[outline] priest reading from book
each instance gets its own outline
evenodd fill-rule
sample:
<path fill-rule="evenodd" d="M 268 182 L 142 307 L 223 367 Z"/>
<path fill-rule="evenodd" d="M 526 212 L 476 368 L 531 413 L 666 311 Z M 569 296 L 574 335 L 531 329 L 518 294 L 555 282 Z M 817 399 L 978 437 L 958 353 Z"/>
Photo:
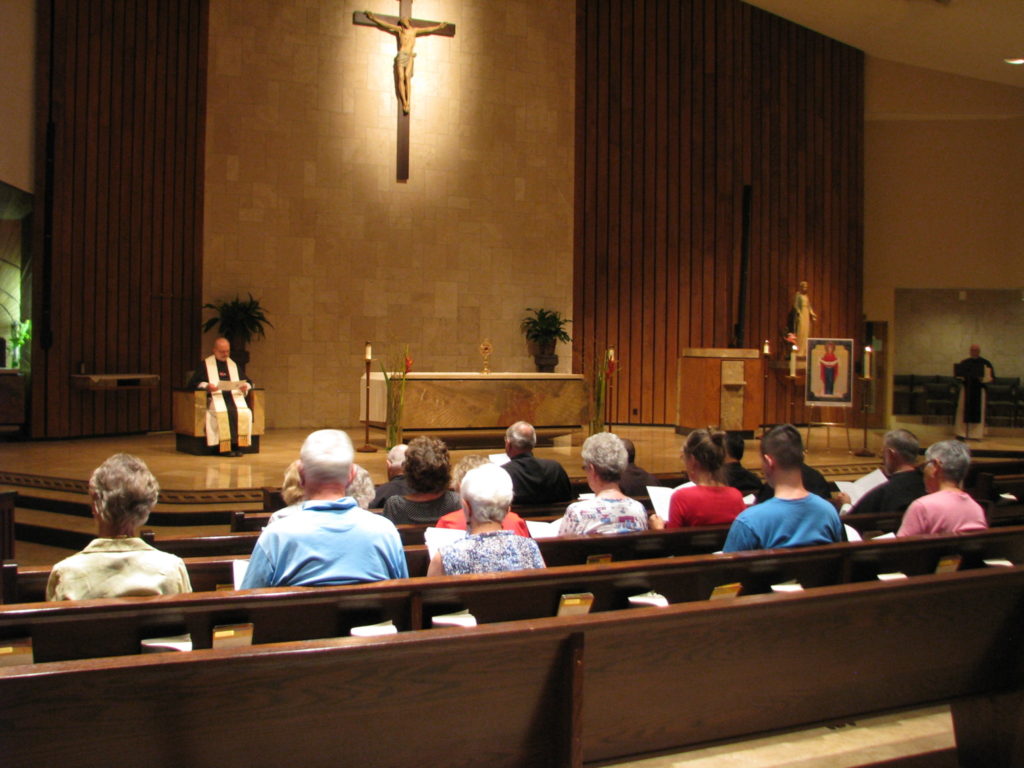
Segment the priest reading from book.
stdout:
<path fill-rule="evenodd" d="M 206 419 L 207 446 L 218 447 L 220 453 L 235 457 L 242 455 L 238 447 L 247 447 L 251 444 L 252 422 L 252 413 L 245 401 L 245 397 L 252 385 L 230 357 L 230 344 L 226 338 L 220 337 L 214 341 L 212 352 L 195 371 L 189 383 L 189 388 L 204 390 L 208 393 L 208 409 Z"/>

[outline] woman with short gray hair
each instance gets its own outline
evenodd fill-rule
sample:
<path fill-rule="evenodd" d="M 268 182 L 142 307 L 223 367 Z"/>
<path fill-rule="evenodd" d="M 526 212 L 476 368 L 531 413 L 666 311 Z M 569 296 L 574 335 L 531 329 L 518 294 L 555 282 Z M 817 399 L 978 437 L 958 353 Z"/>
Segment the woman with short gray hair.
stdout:
<path fill-rule="evenodd" d="M 906 536 L 941 533 L 957 533 L 986 529 L 988 525 L 984 510 L 961 487 L 970 463 L 970 452 L 966 445 L 956 440 L 947 440 L 930 445 L 925 454 L 925 463 L 922 468 L 927 495 L 917 498 L 906 510 L 897 536 Z"/>
<path fill-rule="evenodd" d="M 184 593 L 192 591 L 187 571 L 181 558 L 153 548 L 138 538 L 138 531 L 147 521 L 160 492 L 157 481 L 142 460 L 128 454 L 114 454 L 94 471 L 89 482 L 89 489 L 98 535 L 83 551 L 61 561 L 53 567 L 47 586 L 47 600 L 63 600 Z"/>
<path fill-rule="evenodd" d="M 649 528 L 649 515 L 641 503 L 624 495 L 619 486 L 619 479 L 628 462 L 627 452 L 620 439 L 614 433 L 602 432 L 589 436 L 581 448 L 581 456 L 589 487 L 593 490 L 594 497 L 569 504 L 561 523 L 558 535 L 614 534 L 645 530 Z"/>

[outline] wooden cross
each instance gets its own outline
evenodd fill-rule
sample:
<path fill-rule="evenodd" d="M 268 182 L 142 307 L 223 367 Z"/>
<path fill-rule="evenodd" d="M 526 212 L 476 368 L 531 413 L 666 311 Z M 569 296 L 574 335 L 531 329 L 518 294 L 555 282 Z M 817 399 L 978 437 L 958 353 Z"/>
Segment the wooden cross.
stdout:
<path fill-rule="evenodd" d="M 395 35 L 399 46 L 394 65 L 396 85 L 399 101 L 398 107 L 396 176 L 398 181 L 407 181 L 409 177 L 409 124 L 411 97 L 411 84 L 414 56 L 413 49 L 416 37 L 431 34 L 454 37 L 456 25 L 443 22 L 434 22 L 412 18 L 412 0 L 400 0 L 399 16 L 382 15 L 369 12 L 353 12 L 353 24 L 375 27 Z M 404 26 L 402 20 L 408 20 Z"/>

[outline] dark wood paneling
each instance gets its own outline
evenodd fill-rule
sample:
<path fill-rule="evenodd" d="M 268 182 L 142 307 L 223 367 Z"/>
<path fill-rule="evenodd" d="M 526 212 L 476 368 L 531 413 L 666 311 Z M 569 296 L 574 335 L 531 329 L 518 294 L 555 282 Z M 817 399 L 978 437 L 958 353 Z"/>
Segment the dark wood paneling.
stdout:
<path fill-rule="evenodd" d="M 168 429 L 171 425 L 171 387 L 180 384 L 198 346 L 201 293 L 201 245 L 207 0 L 51 0 L 40 5 L 40 140 L 37 188 L 52 195 L 52 211 L 37 218 L 37 254 L 51 237 L 50 258 L 35 260 L 33 368 L 31 433 L 35 437 L 66 437 Z M 161 374 L 160 388 L 150 391 L 92 393 L 73 390 L 70 377 L 80 370 L 103 373 L 140 372 Z M 52 125 L 53 143 L 46 141 L 48 125 Z"/>
<path fill-rule="evenodd" d="M 683 347 L 726 347 L 738 316 L 742 197 L 745 184 L 752 189 L 750 295 L 743 330 L 745 347 L 755 348 L 768 337 L 777 356 L 781 349 L 781 332 L 799 280 L 809 280 L 813 305 L 820 317 L 814 334 L 861 339 L 861 282 L 863 211 L 863 53 L 734 0 L 578 0 L 575 257 L 574 261 L 575 371 L 590 373 L 603 348 L 614 345 L 623 364 L 610 398 L 611 420 L 618 423 L 673 423 L 676 361 Z M 783 420 L 788 397 L 777 377 L 768 379 L 768 421 Z M 804 421 L 809 415 L 798 405 L 793 418 Z"/>

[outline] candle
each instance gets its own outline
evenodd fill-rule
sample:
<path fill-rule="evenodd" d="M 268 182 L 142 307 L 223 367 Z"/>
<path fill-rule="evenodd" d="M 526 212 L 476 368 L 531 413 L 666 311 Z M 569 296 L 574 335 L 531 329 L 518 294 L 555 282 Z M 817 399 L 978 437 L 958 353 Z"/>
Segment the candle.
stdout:
<path fill-rule="evenodd" d="M 792 345 L 790 360 L 790 372 L 789 374 L 792 378 L 796 376 L 796 361 L 798 349 L 797 345 Z"/>
<path fill-rule="evenodd" d="M 872 365 L 873 351 L 870 345 L 864 348 L 864 378 L 869 380 L 872 379 Z"/>
<path fill-rule="evenodd" d="M 762 352 L 765 357 L 770 356 L 770 343 L 768 339 L 765 339 L 763 343 Z"/>
<path fill-rule="evenodd" d="M 609 362 L 615 362 L 615 349 L 614 347 L 610 347 L 608 351 L 608 358 Z"/>
<path fill-rule="evenodd" d="M 367 341 L 365 344 L 365 354 L 364 358 L 367 362 L 372 360 L 372 349 L 371 342 Z"/>

